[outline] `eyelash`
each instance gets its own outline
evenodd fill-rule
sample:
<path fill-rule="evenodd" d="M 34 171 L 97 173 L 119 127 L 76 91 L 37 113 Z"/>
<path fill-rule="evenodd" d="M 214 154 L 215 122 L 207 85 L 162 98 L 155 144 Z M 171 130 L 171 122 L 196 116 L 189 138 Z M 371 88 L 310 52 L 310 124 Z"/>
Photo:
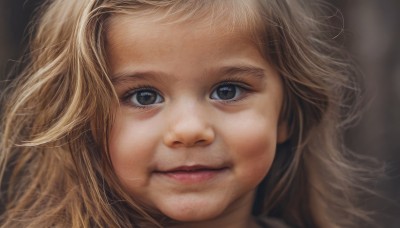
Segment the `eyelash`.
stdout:
<path fill-rule="evenodd" d="M 219 102 L 226 103 L 226 104 L 236 102 L 246 98 L 248 93 L 252 92 L 252 90 L 250 86 L 246 83 L 239 80 L 225 80 L 227 81 L 222 81 L 213 87 L 209 96 L 210 99 L 215 100 Z M 137 105 L 133 104 L 131 100 L 133 95 L 138 92 L 148 90 L 154 92 L 164 100 L 164 98 L 162 94 L 156 89 L 152 86 L 148 85 L 139 85 L 134 87 L 127 89 L 127 92 L 123 94 L 124 95 L 120 98 L 121 102 L 121 103 L 140 109 L 147 109 L 152 107 L 157 104 L 149 105 Z M 220 99 L 219 100 L 213 99 L 211 97 L 219 87 L 223 87 L 221 86 L 234 86 L 240 90 L 242 94 L 237 98 L 235 99 L 224 100 Z"/>

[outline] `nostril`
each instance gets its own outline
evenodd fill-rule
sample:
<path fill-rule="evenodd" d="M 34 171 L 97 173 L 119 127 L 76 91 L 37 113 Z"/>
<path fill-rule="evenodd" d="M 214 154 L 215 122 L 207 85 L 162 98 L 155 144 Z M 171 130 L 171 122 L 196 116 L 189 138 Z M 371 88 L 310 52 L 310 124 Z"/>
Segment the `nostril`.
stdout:
<path fill-rule="evenodd" d="M 203 146 L 208 144 L 207 141 L 208 140 L 197 140 L 199 141 L 186 142 L 178 141 L 174 141 L 172 144 L 172 146 L 176 147 L 181 146 L 191 147 L 192 146 Z"/>
<path fill-rule="evenodd" d="M 204 140 L 199 140 L 194 144 L 197 145 L 202 146 L 207 144 L 207 140 L 206 140 L 202 139 Z"/>
<path fill-rule="evenodd" d="M 187 147 L 202 146 L 206 146 L 210 144 L 214 141 L 214 134 L 205 134 L 205 132 L 203 132 L 203 134 L 196 135 L 184 134 L 186 135 L 178 134 L 169 134 L 164 137 L 164 142 L 167 146 L 172 147 Z"/>
<path fill-rule="evenodd" d="M 184 145 L 182 142 L 178 141 L 173 141 L 172 146 L 175 147 L 176 147 Z"/>

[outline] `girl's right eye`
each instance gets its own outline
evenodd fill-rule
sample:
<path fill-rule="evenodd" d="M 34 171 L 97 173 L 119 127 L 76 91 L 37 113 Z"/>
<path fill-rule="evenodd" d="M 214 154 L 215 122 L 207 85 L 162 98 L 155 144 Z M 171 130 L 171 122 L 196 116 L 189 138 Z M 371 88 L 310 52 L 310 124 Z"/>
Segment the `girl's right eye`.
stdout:
<path fill-rule="evenodd" d="M 139 89 L 135 90 L 126 97 L 125 101 L 130 104 L 137 107 L 144 107 L 153 105 L 158 104 L 164 102 L 164 98 L 156 91 L 152 89 L 149 89 L 145 88 L 143 89 Z"/>

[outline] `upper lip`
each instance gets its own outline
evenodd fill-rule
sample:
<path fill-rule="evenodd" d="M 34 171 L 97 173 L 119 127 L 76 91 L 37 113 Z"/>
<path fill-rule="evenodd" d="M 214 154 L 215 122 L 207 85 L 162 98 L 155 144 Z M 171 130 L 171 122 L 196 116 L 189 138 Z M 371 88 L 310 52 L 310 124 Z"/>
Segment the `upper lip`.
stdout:
<path fill-rule="evenodd" d="M 158 172 L 190 172 L 202 170 L 219 170 L 227 167 L 220 166 L 216 166 L 198 165 L 190 165 L 186 166 L 186 165 L 184 166 L 180 166 L 165 170 L 161 170 Z"/>

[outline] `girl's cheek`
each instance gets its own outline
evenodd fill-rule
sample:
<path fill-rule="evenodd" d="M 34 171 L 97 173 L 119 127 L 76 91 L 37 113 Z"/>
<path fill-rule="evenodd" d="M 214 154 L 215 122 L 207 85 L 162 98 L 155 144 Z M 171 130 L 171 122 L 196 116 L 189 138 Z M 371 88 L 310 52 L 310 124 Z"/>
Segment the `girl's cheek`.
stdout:
<path fill-rule="evenodd" d="M 240 171 L 237 173 L 249 178 L 249 181 L 258 181 L 266 175 L 274 159 L 277 142 L 277 124 L 275 115 L 270 115 L 267 113 L 263 113 L 251 111 L 248 111 L 237 117 L 230 120 L 230 122 L 228 117 L 226 125 L 230 126 L 225 133 L 225 142 L 229 147 L 234 160 L 237 161 L 237 167 Z"/>
<path fill-rule="evenodd" d="M 112 127 L 109 145 L 110 145 L 110 156 L 115 172 L 122 182 L 129 184 L 130 180 L 136 179 L 138 184 L 139 183 L 146 180 L 141 180 L 146 175 L 143 175 L 143 170 L 147 170 L 146 166 L 152 163 L 154 156 L 157 140 L 157 134 L 155 126 L 151 125 L 146 121 L 137 121 L 131 115 L 121 112 L 116 115 L 114 126 Z"/>

